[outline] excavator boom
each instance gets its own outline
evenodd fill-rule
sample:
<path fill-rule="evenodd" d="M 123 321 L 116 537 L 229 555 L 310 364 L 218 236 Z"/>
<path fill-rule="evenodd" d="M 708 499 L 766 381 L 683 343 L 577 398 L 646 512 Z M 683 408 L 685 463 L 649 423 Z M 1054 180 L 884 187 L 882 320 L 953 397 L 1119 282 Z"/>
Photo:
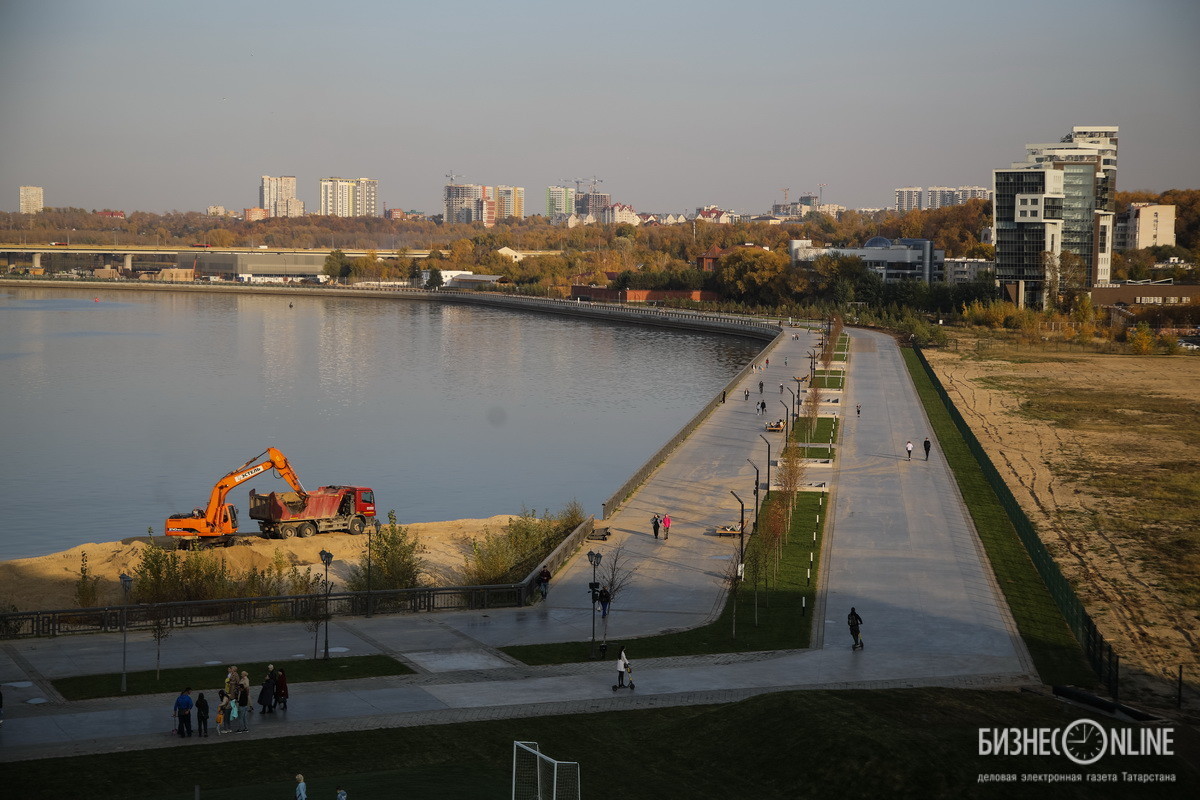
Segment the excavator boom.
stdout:
<path fill-rule="evenodd" d="M 303 497 L 307 495 L 296 473 L 282 452 L 272 447 L 222 477 L 213 487 L 206 507 L 202 509 L 197 508 L 189 515 L 174 515 L 166 520 L 166 535 L 185 536 L 219 536 L 237 533 L 236 511 L 225 502 L 228 493 L 234 488 L 272 468 L 287 482 L 292 489 Z"/>

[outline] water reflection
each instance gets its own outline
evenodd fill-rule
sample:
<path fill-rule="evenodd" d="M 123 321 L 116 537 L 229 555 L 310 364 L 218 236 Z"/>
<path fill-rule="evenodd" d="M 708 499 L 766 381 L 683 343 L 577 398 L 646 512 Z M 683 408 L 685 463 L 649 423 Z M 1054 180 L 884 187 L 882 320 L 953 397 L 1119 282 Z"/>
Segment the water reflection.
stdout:
<path fill-rule="evenodd" d="M 0 460 L 0 499 L 5 505 L 0 560 L 159 530 L 167 514 L 201 505 L 216 478 L 272 445 L 288 454 L 306 485 L 341 483 L 373 486 L 383 510 L 395 508 L 403 522 L 453 519 L 559 506 L 575 497 L 591 511 L 758 351 L 755 341 L 494 310 L 382 299 L 327 299 L 191 293 L 141 293 L 22 289 L 0 297 L 0 400 L 8 413 L 0 433 L 0 449 L 17 457 Z M 277 485 L 264 476 L 247 485 L 266 492 Z M 238 490 L 231 499 L 245 512 L 245 492 Z"/>

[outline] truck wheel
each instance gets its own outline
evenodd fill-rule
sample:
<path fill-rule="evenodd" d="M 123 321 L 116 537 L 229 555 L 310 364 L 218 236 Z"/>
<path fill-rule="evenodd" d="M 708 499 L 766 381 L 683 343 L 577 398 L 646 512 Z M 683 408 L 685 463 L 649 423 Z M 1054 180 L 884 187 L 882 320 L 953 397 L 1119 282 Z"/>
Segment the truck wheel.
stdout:
<path fill-rule="evenodd" d="M 288 539 L 293 537 L 296 533 L 295 527 L 290 524 L 280 525 L 278 530 L 280 538 Z"/>
<path fill-rule="evenodd" d="M 363 533 L 365 528 L 365 522 L 362 517 L 356 516 L 351 519 L 348 526 L 350 535 L 359 535 Z"/>
<path fill-rule="evenodd" d="M 312 536 L 316 533 L 316 526 L 310 522 L 299 523 L 296 531 L 298 536 L 301 538 L 308 538 Z"/>

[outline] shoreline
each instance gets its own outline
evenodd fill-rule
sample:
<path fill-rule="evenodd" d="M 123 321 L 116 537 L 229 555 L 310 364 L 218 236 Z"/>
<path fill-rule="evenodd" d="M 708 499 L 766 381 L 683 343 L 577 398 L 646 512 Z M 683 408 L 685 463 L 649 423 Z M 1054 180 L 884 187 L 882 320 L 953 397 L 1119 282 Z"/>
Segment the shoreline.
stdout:
<path fill-rule="evenodd" d="M 121 573 L 133 574 L 150 537 L 136 536 L 113 542 L 90 542 L 40 556 L 0 561 L 0 609 L 26 611 L 68 610 L 76 608 L 75 587 L 80 577 L 81 557 L 86 553 L 89 575 L 100 578 L 96 606 L 123 605 L 119 577 Z M 236 572 L 269 566 L 279 552 L 290 566 L 319 569 L 321 564 L 318 552 L 326 548 L 335 555 L 329 573 L 341 579 L 350 564 L 356 563 L 367 547 L 367 537 L 341 533 L 317 534 L 309 539 L 266 539 L 250 533 L 232 547 L 211 549 Z M 516 515 L 502 514 L 486 518 L 403 524 L 425 548 L 426 573 L 434 585 L 449 585 L 470 549 L 470 540 L 489 530 L 499 530 Z"/>

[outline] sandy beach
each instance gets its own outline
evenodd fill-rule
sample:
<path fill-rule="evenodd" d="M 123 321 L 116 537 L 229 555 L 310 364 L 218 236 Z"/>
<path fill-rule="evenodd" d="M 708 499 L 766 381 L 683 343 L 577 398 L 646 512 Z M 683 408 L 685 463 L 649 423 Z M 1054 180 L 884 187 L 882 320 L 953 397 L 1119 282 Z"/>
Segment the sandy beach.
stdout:
<path fill-rule="evenodd" d="M 86 554 L 89 572 L 100 579 L 98 605 L 121 603 L 119 575 L 123 572 L 132 575 L 140 562 L 140 554 L 149 545 L 141 539 L 122 542 L 88 543 L 52 554 L 0 563 L 0 608 L 7 610 L 42 610 L 75 608 L 75 585 L 79 578 L 82 555 Z M 332 579 L 343 574 L 348 564 L 357 562 L 366 550 L 368 537 L 336 533 L 319 535 L 308 539 L 264 539 L 257 536 L 245 536 L 234 546 L 215 550 L 235 572 L 270 565 L 277 551 L 284 553 L 291 563 L 300 567 L 320 564 L 318 553 L 324 548 L 336 556 L 330 570 Z M 407 528 L 417 537 L 423 547 L 428 581 L 433 584 L 452 585 L 469 549 L 469 541 L 489 529 L 501 530 L 512 515 L 497 515 L 490 518 L 407 524 Z"/>

